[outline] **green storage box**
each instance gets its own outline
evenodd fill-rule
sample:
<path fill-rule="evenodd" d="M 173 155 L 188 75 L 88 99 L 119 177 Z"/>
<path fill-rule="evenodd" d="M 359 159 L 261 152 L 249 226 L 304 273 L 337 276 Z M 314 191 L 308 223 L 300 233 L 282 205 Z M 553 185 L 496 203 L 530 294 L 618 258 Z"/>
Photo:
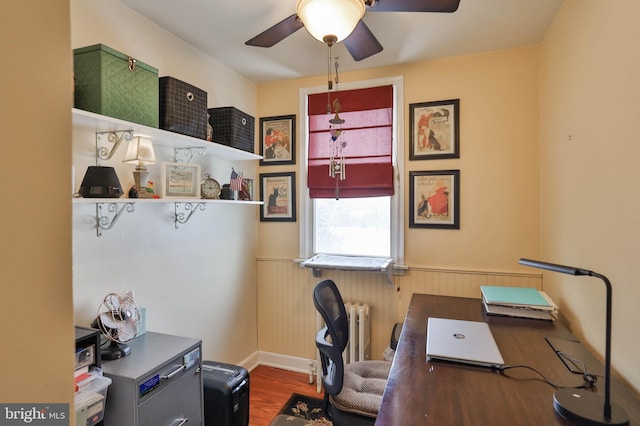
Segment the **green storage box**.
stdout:
<path fill-rule="evenodd" d="M 74 66 L 75 82 L 74 105 L 77 108 L 157 128 L 159 124 L 159 92 L 158 73 L 157 69 L 102 44 L 98 44 L 74 50 Z"/>

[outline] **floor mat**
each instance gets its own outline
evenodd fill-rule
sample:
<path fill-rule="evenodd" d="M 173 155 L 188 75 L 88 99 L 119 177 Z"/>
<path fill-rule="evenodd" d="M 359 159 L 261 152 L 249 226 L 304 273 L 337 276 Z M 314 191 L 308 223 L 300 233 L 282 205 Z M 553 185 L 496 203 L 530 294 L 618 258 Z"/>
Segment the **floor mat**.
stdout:
<path fill-rule="evenodd" d="M 323 410 L 323 400 L 318 398 L 311 397 L 294 393 L 270 424 L 270 426 L 274 426 L 319 425 L 327 426 L 333 424 L 326 416 Z"/>

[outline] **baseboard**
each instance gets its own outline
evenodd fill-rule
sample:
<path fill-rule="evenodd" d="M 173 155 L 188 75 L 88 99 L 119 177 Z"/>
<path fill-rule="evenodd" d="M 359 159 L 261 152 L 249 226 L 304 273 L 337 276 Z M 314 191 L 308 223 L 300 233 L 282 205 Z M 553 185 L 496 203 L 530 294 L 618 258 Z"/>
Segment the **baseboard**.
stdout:
<path fill-rule="evenodd" d="M 250 372 L 254 369 L 259 365 L 260 365 L 259 358 L 259 352 L 254 352 L 248 357 L 241 361 L 238 365 L 239 365 L 245 368 Z"/>
<path fill-rule="evenodd" d="M 259 351 L 252 354 L 240 362 L 239 365 L 250 371 L 254 369 L 259 365 L 264 365 L 301 373 L 310 374 L 315 371 L 316 365 L 316 360 L 309 359 L 274 353 L 261 351 Z"/>
<path fill-rule="evenodd" d="M 250 372 L 258 366 L 262 365 L 302 373 L 309 375 L 309 383 L 316 383 L 317 392 L 321 393 L 320 379 L 318 375 L 317 365 L 317 361 L 309 359 L 274 353 L 257 351 L 252 354 L 240 362 L 239 365 L 245 368 Z"/>
<path fill-rule="evenodd" d="M 259 352 L 259 365 L 265 365 L 308 374 L 315 370 L 316 360 L 296 357 L 274 353 L 266 352 Z"/>

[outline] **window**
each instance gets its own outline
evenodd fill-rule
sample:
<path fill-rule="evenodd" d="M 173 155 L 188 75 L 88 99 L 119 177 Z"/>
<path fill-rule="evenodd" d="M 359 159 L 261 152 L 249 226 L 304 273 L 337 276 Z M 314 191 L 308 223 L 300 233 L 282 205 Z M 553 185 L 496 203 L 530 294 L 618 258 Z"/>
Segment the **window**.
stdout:
<path fill-rule="evenodd" d="M 393 146 L 391 164 L 391 195 L 379 196 L 375 192 L 363 197 L 351 194 L 346 198 L 342 197 L 349 188 L 341 188 L 339 201 L 332 195 L 311 199 L 307 187 L 309 156 L 308 144 L 309 140 L 308 99 L 309 95 L 326 92 L 326 87 L 318 87 L 300 90 L 300 131 L 302 135 L 300 147 L 304 160 L 300 165 L 300 257 L 306 258 L 319 253 L 332 254 L 392 257 L 396 263 L 403 263 L 403 196 L 402 161 L 396 161 L 403 158 L 402 145 L 402 126 L 397 123 L 403 123 L 402 77 L 389 78 L 355 83 L 341 83 L 339 91 L 361 89 L 388 85 L 392 86 L 393 107 L 391 131 Z M 347 164 L 347 175 L 358 167 Z M 328 163 L 325 159 L 323 169 L 328 170 Z"/>
<path fill-rule="evenodd" d="M 313 199 L 314 212 L 313 231 L 313 253 L 319 253 L 345 255 L 378 256 L 391 257 L 390 226 L 391 222 L 390 213 L 390 196 L 383 197 L 349 198 L 342 198 L 338 200 L 334 198 Z"/>

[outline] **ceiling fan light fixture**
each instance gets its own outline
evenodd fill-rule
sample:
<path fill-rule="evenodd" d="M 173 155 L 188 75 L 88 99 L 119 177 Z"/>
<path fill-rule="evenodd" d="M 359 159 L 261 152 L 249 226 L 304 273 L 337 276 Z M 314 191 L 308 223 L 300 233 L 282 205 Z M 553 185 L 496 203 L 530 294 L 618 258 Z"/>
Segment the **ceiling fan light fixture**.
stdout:
<path fill-rule="evenodd" d="M 322 42 L 327 43 L 329 39 L 331 44 L 342 41 L 352 33 L 365 12 L 365 4 L 364 0 L 298 0 L 296 6 L 296 12 L 307 30 L 313 37 Z"/>

